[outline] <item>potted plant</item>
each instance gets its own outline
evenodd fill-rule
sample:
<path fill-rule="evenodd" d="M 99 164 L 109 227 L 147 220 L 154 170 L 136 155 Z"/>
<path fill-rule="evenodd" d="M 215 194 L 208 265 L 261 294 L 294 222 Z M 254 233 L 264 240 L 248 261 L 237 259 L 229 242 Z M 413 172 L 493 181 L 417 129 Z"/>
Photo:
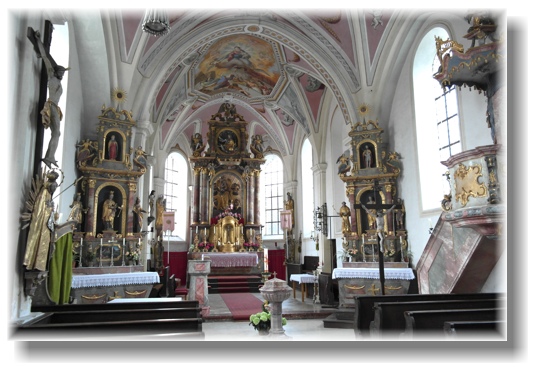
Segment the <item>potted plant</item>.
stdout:
<path fill-rule="evenodd" d="M 128 261 L 128 265 L 136 265 L 140 258 L 140 252 L 137 248 L 136 250 L 126 252 L 125 254 L 126 258 Z"/>
<path fill-rule="evenodd" d="M 249 319 L 249 325 L 253 325 L 254 329 L 258 331 L 260 335 L 267 335 L 271 327 L 271 315 L 269 309 L 268 301 L 265 301 L 262 307 L 263 311 L 251 315 Z M 286 318 L 282 317 L 282 326 L 286 325 L 287 321 Z"/>
<path fill-rule="evenodd" d="M 85 259 L 88 267 L 93 267 L 96 256 L 95 252 L 90 249 L 86 252 L 85 257 Z"/>

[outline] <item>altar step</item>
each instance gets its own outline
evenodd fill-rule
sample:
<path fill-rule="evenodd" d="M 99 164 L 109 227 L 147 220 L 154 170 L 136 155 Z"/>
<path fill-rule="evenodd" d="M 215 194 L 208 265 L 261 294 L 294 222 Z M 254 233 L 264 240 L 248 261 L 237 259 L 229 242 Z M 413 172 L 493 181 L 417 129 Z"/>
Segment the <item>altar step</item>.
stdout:
<path fill-rule="evenodd" d="M 208 276 L 209 294 L 225 293 L 258 293 L 260 288 L 263 284 L 261 277 L 254 275 L 228 275 L 224 276 Z"/>
<path fill-rule="evenodd" d="M 323 322 L 324 328 L 333 328 L 350 329 L 354 329 L 354 324 L 355 310 L 352 306 L 347 308 L 339 308 L 333 313 L 324 319 Z"/>

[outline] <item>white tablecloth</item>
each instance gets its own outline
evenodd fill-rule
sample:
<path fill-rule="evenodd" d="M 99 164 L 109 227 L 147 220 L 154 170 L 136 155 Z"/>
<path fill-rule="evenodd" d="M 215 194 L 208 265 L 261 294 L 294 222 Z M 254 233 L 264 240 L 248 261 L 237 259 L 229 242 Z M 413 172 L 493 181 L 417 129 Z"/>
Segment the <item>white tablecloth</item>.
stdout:
<path fill-rule="evenodd" d="M 344 278 L 357 278 L 376 279 L 380 279 L 379 272 L 379 268 L 336 268 L 333 270 L 332 277 L 333 279 Z M 384 268 L 385 279 L 392 279 L 411 280 L 415 278 L 413 272 L 411 268 Z"/>
<path fill-rule="evenodd" d="M 226 253 L 216 253 L 211 252 L 209 253 L 202 253 L 202 260 L 211 260 L 211 267 L 252 267 L 258 265 L 258 257 L 257 253 L 253 252 Z"/>
<path fill-rule="evenodd" d="M 132 273 L 123 273 L 80 275 L 73 275 L 72 280 L 72 288 L 80 288 L 104 286 L 130 285 L 135 284 L 150 284 L 159 283 L 160 278 L 157 272 L 136 272 Z"/>
<path fill-rule="evenodd" d="M 305 274 L 291 274 L 290 279 L 290 281 L 295 281 L 299 283 L 314 283 L 316 279 L 317 278 L 313 275 Z"/>

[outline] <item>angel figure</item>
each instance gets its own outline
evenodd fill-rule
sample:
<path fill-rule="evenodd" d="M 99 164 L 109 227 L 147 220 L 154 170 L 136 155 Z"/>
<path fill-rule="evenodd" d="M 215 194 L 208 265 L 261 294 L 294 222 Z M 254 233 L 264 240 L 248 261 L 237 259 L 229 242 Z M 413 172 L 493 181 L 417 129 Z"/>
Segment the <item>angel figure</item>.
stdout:
<path fill-rule="evenodd" d="M 349 157 L 348 157 L 344 154 L 343 154 L 338 158 L 336 163 L 339 164 L 338 169 L 338 175 L 345 174 L 349 171 L 351 167 L 349 161 L 350 163 Z"/>

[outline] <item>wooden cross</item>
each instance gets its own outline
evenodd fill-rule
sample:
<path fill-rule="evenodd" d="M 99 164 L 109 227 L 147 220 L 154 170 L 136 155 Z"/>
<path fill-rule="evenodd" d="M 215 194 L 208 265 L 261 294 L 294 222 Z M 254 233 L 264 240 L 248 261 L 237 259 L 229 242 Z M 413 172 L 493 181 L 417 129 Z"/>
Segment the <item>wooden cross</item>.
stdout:
<path fill-rule="evenodd" d="M 377 211 L 386 210 L 392 210 L 395 206 L 395 204 L 377 204 L 377 194 L 380 189 L 379 183 L 377 179 L 375 179 L 373 187 L 375 204 L 367 204 L 364 206 L 368 209 L 375 209 L 377 214 Z M 381 238 L 378 234 L 376 237 L 378 248 L 379 260 L 379 271 L 382 295 L 385 295 L 385 289 L 384 260 L 384 256 L 382 250 L 381 242 Z M 361 204 L 354 204 L 354 209 L 364 209 Z M 377 224 L 377 218 L 376 221 Z"/>

